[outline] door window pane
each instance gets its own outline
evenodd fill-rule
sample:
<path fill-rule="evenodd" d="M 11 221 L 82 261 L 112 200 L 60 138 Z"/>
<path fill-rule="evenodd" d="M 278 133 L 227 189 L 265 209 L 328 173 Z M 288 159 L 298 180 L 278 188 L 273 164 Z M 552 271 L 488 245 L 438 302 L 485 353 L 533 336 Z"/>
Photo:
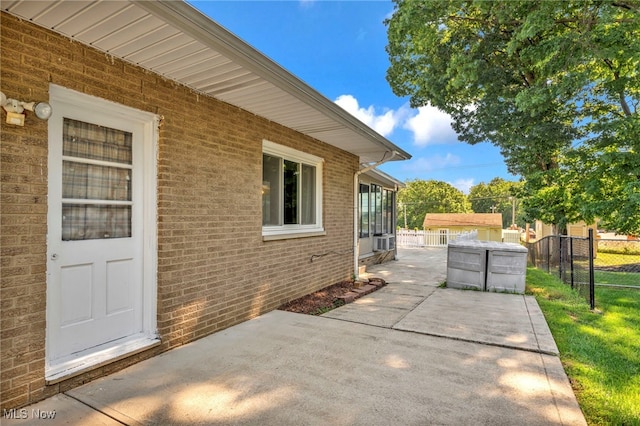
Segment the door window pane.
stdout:
<path fill-rule="evenodd" d="M 62 240 L 77 240 L 131 237 L 132 181 L 132 133 L 65 118 L 63 124 L 62 205 Z"/>
<path fill-rule="evenodd" d="M 67 156 L 126 164 L 132 165 L 132 133 L 71 119 L 65 118 L 63 125 L 63 155 Z"/>
<path fill-rule="evenodd" d="M 83 205 L 63 204 L 62 211 L 62 241 L 78 240 L 99 239 L 120 238 L 131 237 L 131 206 L 87 205 Z"/>
<path fill-rule="evenodd" d="M 127 169 L 86 164 L 68 161 L 63 161 L 63 198 L 103 200 L 131 201 L 131 170 Z"/>

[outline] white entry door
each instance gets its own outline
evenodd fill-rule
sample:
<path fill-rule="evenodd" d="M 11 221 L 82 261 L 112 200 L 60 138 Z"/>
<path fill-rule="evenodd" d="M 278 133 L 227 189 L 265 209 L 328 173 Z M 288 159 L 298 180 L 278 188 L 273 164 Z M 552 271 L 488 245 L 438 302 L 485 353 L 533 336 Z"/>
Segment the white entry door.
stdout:
<path fill-rule="evenodd" d="M 155 231 L 155 224 L 144 220 L 155 207 L 149 204 L 149 195 L 145 194 L 153 178 L 144 155 L 153 145 L 152 120 L 150 114 L 132 115 L 122 107 L 54 86 L 50 95 L 54 113 L 49 122 L 49 182 L 47 314 L 47 374 L 49 378 L 99 363 L 122 354 L 153 339 L 154 319 L 149 316 L 155 302 L 155 287 L 147 285 L 154 280 L 149 263 L 153 257 L 146 253 L 151 247 L 145 242 Z"/>

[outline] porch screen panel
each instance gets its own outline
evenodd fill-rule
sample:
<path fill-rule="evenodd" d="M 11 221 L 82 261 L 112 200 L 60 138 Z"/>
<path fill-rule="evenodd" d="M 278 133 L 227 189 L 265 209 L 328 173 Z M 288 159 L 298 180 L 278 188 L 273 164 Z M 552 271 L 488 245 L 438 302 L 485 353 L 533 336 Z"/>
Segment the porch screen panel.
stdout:
<path fill-rule="evenodd" d="M 387 203 L 388 199 L 388 191 L 384 189 L 382 191 L 382 221 L 381 219 L 382 227 L 382 233 L 384 234 L 388 233 L 388 229 L 387 225 L 388 217 Z"/>
<path fill-rule="evenodd" d="M 385 216 L 383 233 L 387 233 L 391 234 L 394 230 L 394 225 L 395 217 L 394 213 L 395 197 L 394 199 L 395 194 L 393 191 L 384 189 L 384 216 Z"/>
<path fill-rule="evenodd" d="M 359 230 L 360 238 L 364 238 L 369 237 L 369 215 L 370 205 L 369 186 L 365 184 L 360 184 L 359 191 L 360 217 L 359 226 Z"/>
<path fill-rule="evenodd" d="M 381 235 L 383 232 L 383 208 L 382 191 L 382 187 L 377 185 L 372 185 L 371 188 L 372 205 L 372 209 L 373 229 L 374 235 Z"/>
<path fill-rule="evenodd" d="M 131 237 L 132 185 L 132 133 L 71 119 L 65 118 L 63 124 L 62 229 L 62 240 L 77 240 L 119 238 Z"/>

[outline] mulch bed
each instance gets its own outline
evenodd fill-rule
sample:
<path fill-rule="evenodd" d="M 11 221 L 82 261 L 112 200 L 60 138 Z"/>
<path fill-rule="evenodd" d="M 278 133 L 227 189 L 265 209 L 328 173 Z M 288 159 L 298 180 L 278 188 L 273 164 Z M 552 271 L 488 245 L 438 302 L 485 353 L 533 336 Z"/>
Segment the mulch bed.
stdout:
<path fill-rule="evenodd" d="M 369 293 L 383 287 L 387 283 L 381 278 L 372 277 L 367 280 L 355 281 L 347 280 L 339 282 L 315 292 L 289 302 L 280 306 L 279 310 L 312 315 L 320 315 L 352 301 L 361 296 Z"/>

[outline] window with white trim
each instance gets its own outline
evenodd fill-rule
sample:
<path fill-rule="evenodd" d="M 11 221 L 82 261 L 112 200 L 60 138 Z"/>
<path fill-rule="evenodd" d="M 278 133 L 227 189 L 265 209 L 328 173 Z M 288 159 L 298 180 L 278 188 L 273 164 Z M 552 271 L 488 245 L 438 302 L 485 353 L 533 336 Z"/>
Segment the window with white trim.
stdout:
<path fill-rule="evenodd" d="M 322 217 L 322 158 L 264 140 L 263 145 L 262 211 L 263 236 L 323 232 Z"/>
<path fill-rule="evenodd" d="M 392 234 L 394 232 L 395 222 L 395 192 L 372 183 L 371 188 L 371 205 L 370 209 L 371 213 L 371 228 L 374 235 Z"/>

